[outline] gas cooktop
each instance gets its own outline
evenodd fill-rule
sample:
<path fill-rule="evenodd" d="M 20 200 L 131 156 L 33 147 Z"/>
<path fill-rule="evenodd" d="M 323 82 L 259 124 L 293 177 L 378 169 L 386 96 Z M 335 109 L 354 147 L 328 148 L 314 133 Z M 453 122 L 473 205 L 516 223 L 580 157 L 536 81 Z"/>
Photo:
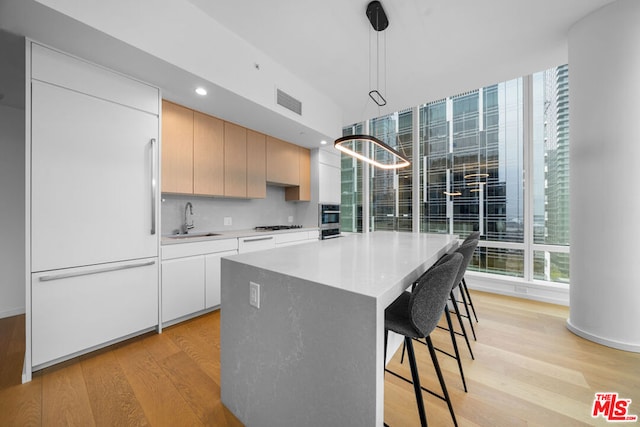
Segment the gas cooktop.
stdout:
<path fill-rule="evenodd" d="M 283 230 L 294 229 L 298 229 L 304 227 L 301 225 L 270 225 L 266 226 L 258 226 L 253 229 L 256 231 L 272 231 Z"/>

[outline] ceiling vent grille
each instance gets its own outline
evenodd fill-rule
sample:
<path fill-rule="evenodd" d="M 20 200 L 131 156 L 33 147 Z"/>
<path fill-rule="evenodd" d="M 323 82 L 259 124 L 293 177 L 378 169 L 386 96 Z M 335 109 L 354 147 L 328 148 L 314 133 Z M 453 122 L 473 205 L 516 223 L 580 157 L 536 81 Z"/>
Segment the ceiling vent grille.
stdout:
<path fill-rule="evenodd" d="M 284 92 L 277 88 L 277 104 L 299 115 L 303 114 L 302 113 L 302 103 L 298 100 L 294 98 L 290 95 Z"/>

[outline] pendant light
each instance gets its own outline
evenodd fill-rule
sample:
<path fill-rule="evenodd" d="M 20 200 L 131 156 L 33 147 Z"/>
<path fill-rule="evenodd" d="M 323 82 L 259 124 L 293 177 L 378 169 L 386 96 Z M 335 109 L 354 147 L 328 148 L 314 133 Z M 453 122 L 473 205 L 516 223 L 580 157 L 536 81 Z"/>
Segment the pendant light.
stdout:
<path fill-rule="evenodd" d="M 408 158 L 397 151 L 374 136 L 358 134 L 339 138 L 334 143 L 334 147 L 346 154 L 382 169 L 397 169 L 405 167 L 411 164 Z M 378 33 L 384 30 L 388 27 L 389 23 L 388 19 L 380 1 L 371 1 L 368 5 L 366 11 L 366 15 L 373 28 L 377 33 L 376 42 L 376 57 L 379 58 L 379 50 Z M 376 104 L 379 107 L 386 105 L 386 100 L 379 90 L 379 59 L 377 59 L 378 65 L 376 70 L 377 88 L 369 91 L 369 96 Z"/>

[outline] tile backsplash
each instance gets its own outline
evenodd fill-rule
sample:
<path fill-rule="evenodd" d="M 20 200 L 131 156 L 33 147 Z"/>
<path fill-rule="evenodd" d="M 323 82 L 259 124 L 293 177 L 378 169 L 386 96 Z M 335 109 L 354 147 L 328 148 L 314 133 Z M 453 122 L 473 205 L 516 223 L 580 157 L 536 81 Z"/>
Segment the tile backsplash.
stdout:
<path fill-rule="evenodd" d="M 172 234 L 179 230 L 184 221 L 185 206 L 187 202 L 192 202 L 194 229 L 190 232 L 223 231 L 240 230 L 249 229 L 261 225 L 290 224 L 289 217 L 293 219 L 292 224 L 307 226 L 317 226 L 317 214 L 315 220 L 304 213 L 308 211 L 308 202 L 285 202 L 284 187 L 267 186 L 266 199 L 243 199 L 223 198 L 162 194 L 161 214 L 162 234 Z M 231 218 L 232 225 L 224 225 L 224 218 Z"/>

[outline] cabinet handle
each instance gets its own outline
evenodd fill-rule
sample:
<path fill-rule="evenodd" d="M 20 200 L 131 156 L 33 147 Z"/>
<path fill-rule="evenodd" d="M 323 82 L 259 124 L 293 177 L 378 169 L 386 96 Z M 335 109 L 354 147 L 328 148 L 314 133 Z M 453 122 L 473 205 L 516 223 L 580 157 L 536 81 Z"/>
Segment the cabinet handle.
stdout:
<path fill-rule="evenodd" d="M 150 234 L 155 236 L 156 232 L 156 188 L 157 190 L 156 175 L 157 166 L 156 162 L 157 160 L 156 151 L 156 139 L 152 138 L 150 142 L 151 144 L 151 229 Z"/>
<path fill-rule="evenodd" d="M 155 260 L 151 261 L 143 262 L 140 263 L 121 266 L 108 267 L 80 272 L 64 273 L 53 275 L 41 276 L 38 281 L 50 281 L 63 279 L 83 276 L 97 274 L 122 270 L 142 267 L 147 266 L 154 265 L 156 261 Z"/>
<path fill-rule="evenodd" d="M 264 237 L 248 239 L 243 239 L 243 242 L 253 242 L 260 241 L 269 240 L 273 239 L 273 236 L 268 236 L 270 237 Z"/>

